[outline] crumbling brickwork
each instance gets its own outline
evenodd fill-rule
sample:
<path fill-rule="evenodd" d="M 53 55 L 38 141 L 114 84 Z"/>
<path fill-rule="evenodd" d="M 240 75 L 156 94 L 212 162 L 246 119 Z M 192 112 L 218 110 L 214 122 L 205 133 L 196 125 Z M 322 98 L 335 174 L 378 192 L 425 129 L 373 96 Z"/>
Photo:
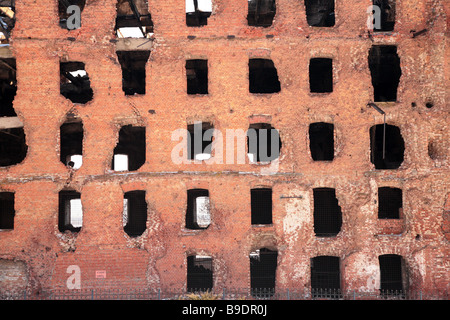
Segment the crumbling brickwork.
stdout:
<path fill-rule="evenodd" d="M 449 287 L 449 131 L 448 86 L 450 75 L 448 36 L 450 4 L 441 0 L 397 0 L 394 31 L 375 32 L 367 27 L 369 0 L 335 0 L 335 24 L 329 28 L 308 26 L 304 0 L 276 0 L 276 15 L 269 27 L 248 26 L 248 0 L 213 0 L 212 13 L 202 27 L 187 27 L 184 0 L 135 1 L 146 5 L 155 29 L 150 39 L 118 39 L 114 30 L 117 0 L 87 0 L 81 14 L 81 27 L 72 31 L 59 27 L 58 1 L 24 0 L 15 2 L 15 24 L 5 56 L 15 58 L 17 89 L 12 106 L 23 127 L 27 148 L 25 159 L 19 163 L 0 167 L 0 192 L 14 192 L 14 227 L 0 231 L 0 293 L 15 289 L 34 293 L 56 288 L 66 288 L 68 266 L 80 266 L 82 288 L 141 288 L 186 289 L 188 255 L 212 256 L 213 288 L 247 288 L 251 286 L 249 254 L 257 249 L 266 248 L 278 251 L 274 288 L 311 288 L 311 259 L 318 256 L 340 257 L 340 289 L 375 293 L 380 289 L 380 255 L 395 254 L 403 257 L 405 289 L 445 295 Z M 238 163 L 173 163 L 172 151 L 180 141 L 171 139 L 173 132 L 196 121 L 208 122 L 225 135 L 227 129 L 247 130 L 253 123 L 268 123 L 278 130 L 282 142 L 277 171 L 264 173 L 270 164 Z M 385 113 L 386 123 L 399 128 L 404 142 L 404 159 L 397 169 L 376 169 L 371 160 L 370 127 L 384 123 L 383 115 L 367 104 L 375 100 L 369 64 L 369 50 L 376 45 L 396 45 L 401 71 L 396 100 L 375 102 Z M 134 171 L 114 171 L 111 165 L 121 126 L 145 127 L 145 163 Z M 314 234 L 314 188 L 333 188 L 342 213 L 342 224 L 336 236 L 319 237 Z M 82 62 L 89 77 L 92 99 L 84 103 L 74 103 L 61 94 L 60 62 Z M 145 93 L 126 95 L 123 89 L 121 64 L 116 51 L 150 50 L 145 67 Z M 74 117 L 83 123 L 82 166 L 76 171 L 60 161 L 60 126 Z M 147 206 L 146 229 L 141 235 L 132 238 L 123 230 L 124 193 L 143 189 Z M 58 195 L 64 188 L 81 193 L 83 220 L 80 232 L 58 230 Z M 270 59 L 276 69 L 281 90 L 275 93 L 257 94 L 249 92 L 249 59 Z M 210 200 L 211 223 L 207 228 L 195 230 L 186 228 L 187 193 L 188 189 L 207 189 Z M 314 161 L 310 155 L 309 124 L 321 122 L 334 124 L 334 157 L 328 161 Z M 309 63 L 312 58 L 332 58 L 332 92 L 309 92 Z M 251 190 L 255 188 L 272 188 L 272 224 L 251 225 Z M 402 209 L 398 219 L 378 219 L 378 190 L 382 186 L 402 189 Z M 186 60 L 207 59 L 208 94 L 187 94 Z M 106 278 L 96 277 L 96 271 L 106 271 Z"/>

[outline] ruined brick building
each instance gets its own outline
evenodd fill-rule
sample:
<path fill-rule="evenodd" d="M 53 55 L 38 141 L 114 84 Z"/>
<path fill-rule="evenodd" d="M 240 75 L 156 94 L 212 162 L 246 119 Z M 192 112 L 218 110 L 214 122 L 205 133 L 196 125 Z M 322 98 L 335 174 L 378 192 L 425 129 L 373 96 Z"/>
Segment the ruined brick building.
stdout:
<path fill-rule="evenodd" d="M 446 0 L 214 0 L 210 1 L 160 0 L 0 0 L 1 31 L 0 69 L 0 295 L 14 291 L 36 294 L 57 288 L 65 289 L 74 269 L 81 274 L 81 288 L 159 288 L 166 290 L 241 288 L 268 288 L 279 292 L 288 288 L 375 292 L 395 290 L 445 295 L 449 287 L 449 250 L 450 230 L 448 82 L 450 78 L 448 36 L 450 5 Z M 258 134 L 269 128 L 280 143 L 267 159 L 244 143 L 245 161 L 214 161 L 222 154 L 207 141 L 198 152 L 191 147 L 196 123 L 201 122 L 200 132 L 226 133 L 230 129 Z M 189 144 L 183 162 L 174 161 L 173 152 L 180 142 Z M 224 153 L 239 156 L 239 143 L 224 145 Z M 74 4 L 80 11 L 81 25 L 72 27 L 77 11 L 66 10 Z M 381 10 L 370 29 L 371 5 Z M 181 128 L 188 136 L 173 135 Z"/>

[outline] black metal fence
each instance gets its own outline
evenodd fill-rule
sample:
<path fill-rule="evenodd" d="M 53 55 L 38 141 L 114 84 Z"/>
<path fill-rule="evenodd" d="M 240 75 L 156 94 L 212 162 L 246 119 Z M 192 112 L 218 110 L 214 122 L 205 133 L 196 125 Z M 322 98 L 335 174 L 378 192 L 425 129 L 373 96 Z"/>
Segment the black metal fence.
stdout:
<path fill-rule="evenodd" d="M 351 291 L 331 290 L 317 289 L 319 290 L 287 289 L 234 289 L 224 288 L 220 290 L 216 290 L 203 292 L 190 292 L 183 290 L 141 289 L 122 288 L 118 289 L 92 288 L 88 289 L 75 289 L 71 290 L 65 289 L 46 290 L 32 293 L 26 291 L 8 292 L 0 293 L 0 300 L 449 300 L 448 292 L 424 293 L 420 291 L 387 291 L 389 290 L 371 292 Z"/>

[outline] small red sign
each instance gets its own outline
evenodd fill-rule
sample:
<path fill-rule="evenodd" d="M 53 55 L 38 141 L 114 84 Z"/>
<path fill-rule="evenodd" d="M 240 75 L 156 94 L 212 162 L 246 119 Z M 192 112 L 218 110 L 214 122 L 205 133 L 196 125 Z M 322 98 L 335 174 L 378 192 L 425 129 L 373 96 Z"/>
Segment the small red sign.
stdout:
<path fill-rule="evenodd" d="M 106 278 L 106 270 L 97 270 L 95 274 L 95 277 L 98 279 L 102 279 Z"/>

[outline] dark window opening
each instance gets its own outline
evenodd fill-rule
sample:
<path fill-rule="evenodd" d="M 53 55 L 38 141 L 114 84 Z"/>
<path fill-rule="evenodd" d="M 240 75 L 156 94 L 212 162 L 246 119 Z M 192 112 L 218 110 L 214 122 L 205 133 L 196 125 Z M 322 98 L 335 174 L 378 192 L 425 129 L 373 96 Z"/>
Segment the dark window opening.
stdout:
<path fill-rule="evenodd" d="M 262 248 L 255 251 L 250 254 L 250 276 L 251 292 L 252 296 L 261 298 L 274 296 L 275 291 L 276 273 L 278 252 L 270 250 L 266 248 Z"/>
<path fill-rule="evenodd" d="M 340 292 L 340 261 L 339 257 L 327 256 L 319 256 L 311 259 L 311 289 L 313 297 L 335 297 L 337 298 Z"/>
<path fill-rule="evenodd" d="M 402 190 L 398 188 L 384 187 L 380 187 L 378 190 L 378 219 L 400 219 L 400 212 L 402 208 Z"/>
<path fill-rule="evenodd" d="M 207 19 L 211 16 L 212 10 L 212 0 L 186 0 L 186 22 L 187 26 L 192 27 L 198 27 L 202 26 L 207 25 Z"/>
<path fill-rule="evenodd" d="M 125 94 L 125 95 L 146 94 L 146 64 L 150 56 L 150 51 L 117 51 L 118 60 L 121 65 L 122 71 L 122 88 Z"/>
<path fill-rule="evenodd" d="M 69 167 L 75 169 L 79 169 L 82 163 L 83 145 L 83 123 L 79 120 L 77 121 L 68 121 L 61 125 L 60 130 L 60 161 Z"/>
<path fill-rule="evenodd" d="M 193 255 L 187 257 L 187 292 L 202 292 L 211 291 L 213 287 L 213 279 L 212 258 L 208 256 Z"/>
<path fill-rule="evenodd" d="M 8 44 L 10 39 L 11 33 L 15 25 L 15 0 L 3 0 L 0 4 L 0 44 Z"/>
<path fill-rule="evenodd" d="M 71 11 L 67 12 L 68 7 L 74 5 L 78 6 L 80 10 L 80 14 L 82 12 L 85 6 L 85 4 L 86 0 L 59 0 L 58 2 L 59 22 L 59 26 L 64 29 L 69 29 L 67 22 L 69 18 L 73 13 Z"/>
<path fill-rule="evenodd" d="M 81 62 L 60 62 L 60 93 L 66 98 L 70 100 L 74 103 L 85 104 L 93 99 L 93 91 L 90 85 L 90 80 L 88 75 L 85 69 L 85 64 Z"/>
<path fill-rule="evenodd" d="M 272 25 L 276 12 L 276 0 L 248 0 L 248 11 L 247 20 L 249 26 L 264 27 L 269 27 Z"/>
<path fill-rule="evenodd" d="M 82 225 L 83 212 L 82 214 L 81 193 L 71 190 L 63 190 L 59 192 L 59 212 L 58 227 L 60 232 L 70 231 L 71 232 L 80 232 Z"/>
<path fill-rule="evenodd" d="M 401 256 L 393 254 L 387 254 L 379 256 L 380 272 L 380 290 L 381 294 L 388 295 L 393 295 L 402 294 L 404 289 L 403 282 L 402 270 L 403 260 Z"/>
<path fill-rule="evenodd" d="M 397 53 L 397 47 L 388 45 L 376 45 L 371 48 L 369 52 L 369 65 L 374 91 L 374 101 L 397 101 L 397 90 L 402 72 L 401 73 L 400 59 Z"/>
<path fill-rule="evenodd" d="M 311 156 L 314 161 L 332 161 L 334 158 L 334 125 L 329 123 L 318 122 L 320 123 L 311 123 L 309 127 L 309 135 Z"/>
<path fill-rule="evenodd" d="M 341 208 L 338 203 L 338 199 L 336 198 L 335 189 L 329 188 L 313 188 L 314 206 L 314 231 L 317 237 L 327 237 L 336 236 L 340 232 L 342 224 L 342 215 Z"/>
<path fill-rule="evenodd" d="M 334 0 L 305 0 L 305 4 L 307 21 L 309 26 L 320 27 L 333 27 L 335 24 L 335 5 Z"/>
<path fill-rule="evenodd" d="M 130 125 L 126 125 L 121 128 L 119 132 L 119 139 L 114 151 L 113 165 L 112 169 L 116 171 L 134 171 L 140 168 L 146 161 L 146 127 L 137 127 Z"/>
<path fill-rule="evenodd" d="M 17 115 L 13 107 L 13 101 L 15 97 L 17 89 L 16 70 L 16 60 L 13 58 L 0 58 L 0 117 L 16 117 Z M 1 20 L 0 23 L 1 26 Z"/>
<path fill-rule="evenodd" d="M 187 202 L 186 219 L 185 221 L 187 229 L 195 229 L 193 230 L 205 229 L 209 226 L 211 221 L 210 212 L 209 192 L 205 189 L 191 189 L 187 191 Z"/>
<path fill-rule="evenodd" d="M 12 192 L 0 192 L 0 229 L 3 230 L 13 230 L 14 228 L 14 218 L 15 214 L 14 201 L 14 193 Z"/>
<path fill-rule="evenodd" d="M 272 189 L 266 188 L 260 188 L 256 189 L 251 189 L 251 224 L 272 224 Z"/>
<path fill-rule="evenodd" d="M 193 160 L 208 160 L 211 156 L 212 149 L 213 125 L 210 123 L 203 122 L 192 124 L 187 126 L 188 134 L 188 159 Z"/>
<path fill-rule="evenodd" d="M 149 38 L 153 33 L 153 22 L 150 14 L 148 10 L 148 0 L 118 0 L 116 8 L 117 10 L 115 29 L 116 34 L 118 38 Z"/>
<path fill-rule="evenodd" d="M 396 126 L 386 124 L 385 129 L 383 123 L 370 128 L 371 158 L 371 162 L 375 165 L 375 169 L 398 169 L 404 160 L 404 155 L 405 145 L 399 128 Z"/>
<path fill-rule="evenodd" d="M 254 59 L 249 59 L 249 89 L 250 93 L 258 93 L 267 94 L 280 92 L 281 90 L 280 82 L 279 81 L 277 71 L 272 60 L 268 59 L 263 59 L 258 58 Z"/>
<path fill-rule="evenodd" d="M 280 136 L 278 131 L 269 124 L 265 123 L 250 124 L 247 134 L 248 157 L 251 163 L 264 162 L 269 162 L 277 159 L 280 155 L 282 145 Z"/>
<path fill-rule="evenodd" d="M 208 60 L 203 60 L 195 59 L 193 60 L 187 60 L 186 63 L 187 88 L 187 94 L 208 94 Z"/>
<path fill-rule="evenodd" d="M 124 231 L 131 237 L 135 237 L 139 236 L 143 234 L 147 227 L 147 203 L 145 199 L 146 192 L 138 190 L 139 191 L 129 191 L 124 194 L 124 202 L 123 219 Z"/>
<path fill-rule="evenodd" d="M 394 0 L 373 0 L 373 5 L 379 7 L 381 11 L 380 14 L 380 28 L 376 28 L 376 24 L 374 22 L 374 31 L 392 31 L 394 30 L 396 10 L 396 1 Z"/>
<path fill-rule="evenodd" d="M 333 76 L 332 59 L 328 58 L 311 58 L 309 66 L 309 73 L 310 91 L 314 93 L 327 93 L 333 91 Z"/>
<path fill-rule="evenodd" d="M 18 128 L 14 128 L 4 129 L 0 130 L 0 167 L 4 167 L 18 164 L 22 162 L 25 158 L 27 154 L 28 148 L 26 144 L 25 133 L 23 127 Z"/>

